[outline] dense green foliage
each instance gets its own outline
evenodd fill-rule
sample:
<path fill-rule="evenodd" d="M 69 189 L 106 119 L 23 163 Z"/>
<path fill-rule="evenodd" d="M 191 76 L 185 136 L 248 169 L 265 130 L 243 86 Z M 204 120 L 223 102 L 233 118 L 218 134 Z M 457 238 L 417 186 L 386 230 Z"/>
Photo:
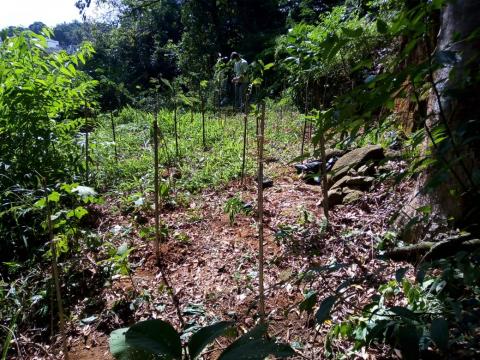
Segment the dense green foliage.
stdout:
<path fill-rule="evenodd" d="M 84 73 L 76 69 L 94 52 L 91 45 L 86 44 L 76 55 L 69 55 L 64 52 L 50 54 L 46 53 L 46 40 L 44 36 L 29 32 L 25 32 L 15 37 L 5 38 L 0 47 L 0 77 L 2 85 L 0 91 L 0 186 L 2 190 L 0 197 L 0 230 L 2 234 L 0 245 L 2 257 L 20 245 L 25 249 L 32 235 L 37 233 L 33 204 L 41 194 L 44 186 L 62 182 L 72 182 L 78 180 L 83 171 L 82 152 L 75 139 L 85 122 L 79 116 L 80 108 L 90 102 L 95 83 Z"/>

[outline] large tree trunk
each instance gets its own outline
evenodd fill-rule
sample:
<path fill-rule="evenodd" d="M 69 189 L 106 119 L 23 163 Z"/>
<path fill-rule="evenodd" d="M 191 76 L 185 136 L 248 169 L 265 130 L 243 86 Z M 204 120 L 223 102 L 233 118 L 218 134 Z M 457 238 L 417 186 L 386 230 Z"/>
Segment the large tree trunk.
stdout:
<path fill-rule="evenodd" d="M 425 125 L 426 137 L 424 148 L 424 156 L 431 156 L 437 160 L 437 165 L 432 166 L 418 177 L 415 187 L 400 223 L 404 226 L 407 220 L 422 217 L 417 210 L 422 207 L 424 211 L 427 205 L 431 210 L 430 223 L 403 228 L 408 230 L 403 234 L 406 240 L 415 241 L 432 231 L 431 224 L 441 222 L 445 224 L 452 218 L 457 225 L 464 227 L 473 225 L 479 217 L 478 173 L 480 141 L 474 138 L 479 136 L 480 105 L 479 66 L 480 43 L 479 38 L 467 39 L 478 28 L 480 15 L 480 0 L 458 0 L 450 2 L 442 9 L 440 31 L 438 35 L 436 53 L 447 59 L 453 60 L 451 55 L 456 54 L 457 62 L 446 61 L 442 67 L 431 73 L 429 81 L 433 84 L 428 104 L 427 120 Z M 441 142 L 432 141 L 436 133 L 442 126 L 447 139 Z M 429 56 L 433 61 L 433 49 L 429 49 Z"/>

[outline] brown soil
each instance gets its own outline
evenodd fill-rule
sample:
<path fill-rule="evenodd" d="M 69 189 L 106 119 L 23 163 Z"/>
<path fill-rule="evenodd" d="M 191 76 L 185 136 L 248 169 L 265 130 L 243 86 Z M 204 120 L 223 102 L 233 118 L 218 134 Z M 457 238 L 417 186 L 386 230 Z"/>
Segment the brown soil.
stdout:
<path fill-rule="evenodd" d="M 346 279 L 353 282 L 344 292 L 344 301 L 337 305 L 332 314 L 332 322 L 347 318 L 371 299 L 378 284 L 392 278 L 399 264 L 383 262 L 376 259 L 375 245 L 378 237 L 386 231 L 388 220 L 396 209 L 409 184 L 404 184 L 393 189 L 380 183 L 360 201 L 352 205 L 336 207 L 331 213 L 331 227 L 323 230 L 323 210 L 319 206 L 322 196 L 320 187 L 307 185 L 300 181 L 291 169 L 281 168 L 272 188 L 265 190 L 265 267 L 266 301 L 270 335 L 290 343 L 297 343 L 299 355 L 314 359 L 322 359 L 324 337 L 331 323 L 315 328 L 311 315 L 299 311 L 298 305 L 308 290 L 318 290 L 319 300 L 331 295 Z M 224 202 L 239 192 L 245 201 L 254 203 L 256 196 L 256 185 L 252 180 L 243 187 L 234 182 L 222 190 L 208 190 L 195 197 L 187 208 L 162 213 L 162 218 L 169 228 L 169 239 L 161 248 L 161 260 L 164 265 L 169 282 L 173 287 L 187 324 L 204 325 L 223 319 L 234 319 L 240 332 L 250 329 L 257 320 L 257 256 L 258 246 L 256 224 L 253 216 L 239 215 L 232 227 L 223 211 Z M 158 318 L 172 322 L 177 329 L 181 329 L 179 319 L 152 255 L 153 243 L 140 239 L 139 232 L 140 226 L 134 224 L 133 216 L 109 215 L 109 210 L 116 202 L 108 199 L 98 211 L 103 214 L 98 230 L 110 241 L 117 244 L 127 241 L 135 248 L 130 257 L 133 269 L 132 278 L 125 276 L 114 279 L 110 286 L 98 290 L 98 297 L 104 300 L 105 307 L 94 313 L 86 312 L 82 303 L 72 310 L 74 314 L 69 330 L 72 359 L 112 359 L 108 351 L 108 335 L 112 330 L 149 318 Z M 335 271 L 315 274 L 312 278 L 300 280 L 307 270 L 332 263 L 343 263 L 344 267 Z M 206 352 L 205 359 L 213 359 L 232 340 L 220 339 Z M 298 230 L 289 240 L 279 240 L 275 233 L 287 225 Z M 128 235 L 112 234 L 112 230 L 116 225 L 131 230 Z M 92 324 L 84 325 L 77 320 L 94 315 L 98 318 Z M 381 350 L 373 350 L 364 357 L 379 358 Z M 95 261 L 85 262 L 93 268 L 98 254 L 89 254 Z M 153 226 L 153 215 L 147 214 L 148 223 Z M 338 343 L 338 351 L 344 351 L 344 344 Z"/>

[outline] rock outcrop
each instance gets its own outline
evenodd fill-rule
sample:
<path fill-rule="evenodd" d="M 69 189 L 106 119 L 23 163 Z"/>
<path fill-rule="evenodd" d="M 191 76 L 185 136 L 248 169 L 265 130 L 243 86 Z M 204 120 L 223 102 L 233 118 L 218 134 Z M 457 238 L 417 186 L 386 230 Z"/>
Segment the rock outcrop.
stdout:
<path fill-rule="evenodd" d="M 383 148 L 378 145 L 369 145 L 364 147 L 352 150 L 341 157 L 337 160 L 331 171 L 329 175 L 329 182 L 331 185 L 343 177 L 348 173 L 350 169 L 356 170 L 367 163 L 371 161 L 376 162 L 383 159 L 384 155 Z"/>
<path fill-rule="evenodd" d="M 378 145 L 368 145 L 368 146 L 356 149 L 349 152 L 339 158 L 333 167 L 329 176 L 329 184 L 331 185 L 328 192 L 329 204 L 331 206 L 342 204 L 349 204 L 357 201 L 362 198 L 363 192 L 369 190 L 376 179 L 372 176 L 375 172 L 375 165 L 384 158 L 384 153 L 382 147 Z"/>

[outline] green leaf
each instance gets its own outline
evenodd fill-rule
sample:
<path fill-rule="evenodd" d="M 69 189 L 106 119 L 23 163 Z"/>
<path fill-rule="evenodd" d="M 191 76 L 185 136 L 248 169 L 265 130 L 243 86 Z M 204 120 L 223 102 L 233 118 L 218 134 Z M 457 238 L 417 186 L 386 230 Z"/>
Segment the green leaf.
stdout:
<path fill-rule="evenodd" d="M 36 203 L 35 201 L 34 207 L 41 208 L 43 208 L 46 204 L 46 199 L 44 198 L 39 199 Z"/>
<path fill-rule="evenodd" d="M 109 346 L 110 352 L 115 359 L 122 360 L 140 360 L 153 359 L 153 356 L 144 351 L 138 350 L 131 347 L 126 343 L 125 334 L 128 330 L 128 328 L 122 328 L 114 331 L 110 334 L 109 341 Z"/>
<path fill-rule="evenodd" d="M 117 248 L 116 255 L 121 256 L 125 255 L 128 252 L 129 248 L 127 243 L 123 243 Z"/>
<path fill-rule="evenodd" d="M 273 63 L 269 63 L 264 66 L 264 70 L 268 70 L 272 68 L 272 66 L 273 68 L 275 64 Z"/>
<path fill-rule="evenodd" d="M 60 199 L 60 195 L 59 193 L 54 191 L 53 193 L 52 191 L 52 193 L 48 195 L 48 200 L 49 202 L 53 202 L 57 203 Z"/>
<path fill-rule="evenodd" d="M 363 30 L 362 28 L 352 29 L 346 27 L 342 27 L 342 31 L 345 35 L 346 36 L 352 38 L 356 38 L 360 36 L 363 32 Z"/>
<path fill-rule="evenodd" d="M 315 316 L 316 318 L 317 323 L 322 324 L 326 320 L 327 320 L 330 315 L 331 310 L 336 302 L 337 298 L 336 296 L 330 296 L 325 299 L 322 302 Z"/>
<path fill-rule="evenodd" d="M 80 219 L 89 213 L 88 212 L 84 207 L 78 206 L 80 207 L 75 208 L 74 213 L 74 214 L 77 219 Z"/>
<path fill-rule="evenodd" d="M 441 318 L 437 318 L 432 321 L 431 328 L 431 337 L 436 346 L 442 351 L 446 351 L 448 348 L 448 342 L 449 334 L 448 323 L 445 319 Z"/>
<path fill-rule="evenodd" d="M 167 79 L 163 78 L 160 79 L 171 91 L 173 88 L 171 84 Z"/>
<path fill-rule="evenodd" d="M 147 320 L 135 324 L 125 333 L 126 343 L 134 348 L 145 351 L 152 354 L 164 356 L 169 359 L 180 359 L 182 355 L 182 349 L 180 337 L 176 330 L 167 322 L 160 320 Z"/>
<path fill-rule="evenodd" d="M 272 340 L 263 338 L 267 330 L 267 326 L 260 324 L 238 339 L 223 351 L 218 360 L 262 360 L 267 356 L 272 355 L 278 358 L 283 358 L 295 355 L 295 353 L 291 347 L 287 344 L 279 344 Z"/>
<path fill-rule="evenodd" d="M 194 334 L 192 336 L 188 344 L 189 352 L 192 359 L 194 359 L 201 354 L 201 353 L 206 346 L 218 337 L 224 335 L 227 330 L 233 325 L 233 322 L 227 321 L 222 321 L 202 328 Z"/>

